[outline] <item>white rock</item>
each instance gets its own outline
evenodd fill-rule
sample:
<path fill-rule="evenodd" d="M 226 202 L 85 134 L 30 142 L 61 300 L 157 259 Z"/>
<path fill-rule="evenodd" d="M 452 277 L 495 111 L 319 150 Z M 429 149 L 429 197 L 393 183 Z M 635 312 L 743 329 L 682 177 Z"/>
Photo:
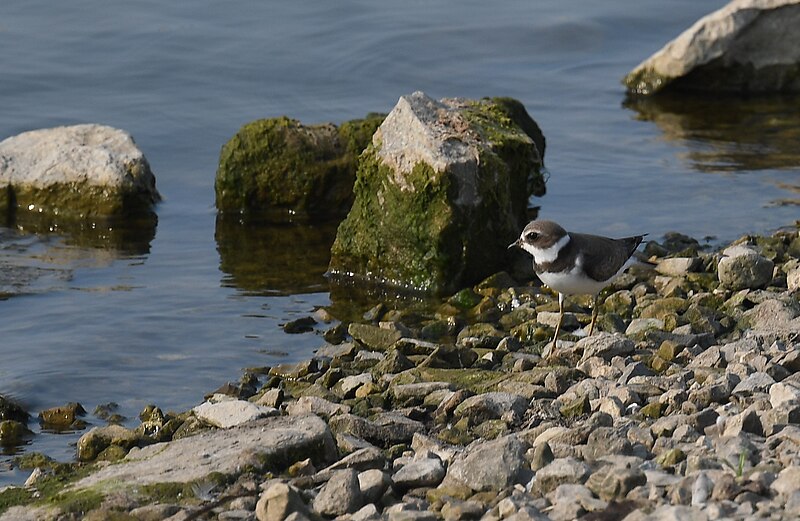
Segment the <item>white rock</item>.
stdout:
<path fill-rule="evenodd" d="M 800 57 L 800 0 L 733 0 L 722 8 L 704 17 L 635 68 L 624 80 L 629 90 L 642 94 L 651 94 L 659 91 L 677 79 L 699 71 L 703 71 L 691 84 L 692 88 L 702 88 L 711 83 L 732 92 L 759 91 L 800 90 L 800 80 L 789 72 L 797 69 Z M 710 81 L 719 77 L 719 82 Z"/>
<path fill-rule="evenodd" d="M 195 407 L 193 411 L 196 416 L 209 424 L 222 428 L 228 428 L 242 424 L 260 418 L 274 415 L 279 412 L 271 407 L 262 406 L 243 400 L 228 400 L 216 403 L 206 402 Z"/>
<path fill-rule="evenodd" d="M 83 195 L 96 192 L 97 204 L 91 215 L 113 214 L 124 211 L 126 197 L 134 196 L 147 206 L 161 199 L 155 187 L 155 178 L 145 157 L 127 132 L 107 126 L 92 124 L 83 124 L 30 131 L 0 141 L 0 186 L 9 185 L 17 194 L 32 190 L 56 190 L 57 197 L 49 193 L 19 197 L 17 201 L 22 210 L 50 212 L 69 215 L 72 195 L 76 190 Z M 81 204 L 79 211 L 87 211 L 85 204 Z M 58 197 L 63 191 L 65 197 Z"/>
<path fill-rule="evenodd" d="M 667 258 L 660 260 L 655 268 L 657 272 L 670 277 L 676 277 L 684 275 L 695 270 L 700 263 L 700 259 L 697 257 L 677 257 L 673 258 Z"/>
<path fill-rule="evenodd" d="M 790 270 L 787 276 L 787 284 L 789 292 L 795 292 L 800 290 L 800 267 Z"/>
<path fill-rule="evenodd" d="M 773 385 L 769 388 L 770 404 L 776 409 L 790 403 L 800 403 L 800 389 L 790 384 L 780 382 Z"/>

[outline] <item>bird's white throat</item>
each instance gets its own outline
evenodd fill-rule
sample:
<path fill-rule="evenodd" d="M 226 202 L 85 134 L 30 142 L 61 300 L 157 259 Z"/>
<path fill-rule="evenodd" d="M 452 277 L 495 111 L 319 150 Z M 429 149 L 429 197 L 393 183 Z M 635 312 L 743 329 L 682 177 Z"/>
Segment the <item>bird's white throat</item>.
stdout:
<path fill-rule="evenodd" d="M 551 246 L 545 249 L 537 248 L 531 244 L 523 243 L 522 248 L 534 257 L 536 264 L 552 263 L 556 261 L 561 250 L 568 245 L 570 239 L 570 235 L 565 235 Z"/>

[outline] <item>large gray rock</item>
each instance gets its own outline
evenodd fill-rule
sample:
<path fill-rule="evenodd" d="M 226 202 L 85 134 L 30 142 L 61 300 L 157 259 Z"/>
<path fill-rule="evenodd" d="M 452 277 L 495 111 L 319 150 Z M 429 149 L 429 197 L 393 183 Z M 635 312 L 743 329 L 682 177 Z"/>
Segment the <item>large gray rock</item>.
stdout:
<path fill-rule="evenodd" d="M 651 94 L 667 89 L 699 90 L 736 93 L 794 91 L 800 90 L 800 33 L 800 2 L 796 0 L 734 0 L 727 5 L 701 19 L 629 73 L 623 80 L 629 91 L 638 94 Z"/>
<path fill-rule="evenodd" d="M 436 458 L 426 458 L 413 461 L 404 466 L 393 475 L 392 480 L 396 486 L 402 489 L 408 489 L 422 487 L 431 487 L 436 486 L 441 482 L 445 475 L 445 468 L 440 459 Z"/>
<path fill-rule="evenodd" d="M 525 467 L 524 455 L 528 446 L 515 435 L 510 435 L 488 442 L 478 442 L 472 445 L 449 466 L 446 477 L 446 482 L 450 481 L 460 485 L 464 485 L 476 491 L 501 490 L 515 484 L 523 474 Z"/>
<path fill-rule="evenodd" d="M 435 101 L 420 91 L 401 98 L 373 136 L 372 144 L 360 155 L 353 207 L 340 226 L 333 246 L 329 271 L 339 281 L 359 280 L 434 293 L 447 293 L 476 282 L 507 266 L 507 247 L 527 220 L 527 206 L 530 195 L 544 194 L 544 182 L 540 170 L 544 149 L 544 140 L 537 126 L 518 101 L 507 99 L 480 100 L 446 99 Z"/>
<path fill-rule="evenodd" d="M 456 417 L 469 417 L 472 424 L 477 424 L 492 419 L 498 419 L 509 413 L 514 418 L 522 418 L 528 406 L 529 401 L 519 395 L 503 392 L 490 392 L 481 394 L 468 398 L 456 407 L 454 413 Z"/>
<path fill-rule="evenodd" d="M 311 458 L 315 465 L 323 465 L 336 458 L 336 450 L 332 435 L 325 422 L 315 415 L 269 418 L 254 421 L 231 429 L 207 431 L 197 435 L 168 442 L 151 445 L 141 449 L 132 449 L 124 459 L 112 466 L 105 467 L 75 483 L 73 489 L 83 489 L 91 487 L 101 490 L 110 487 L 118 490 L 122 488 L 154 483 L 173 482 L 188 482 L 200 480 L 212 473 L 235 475 L 248 466 L 281 469 L 300 459 Z"/>
<path fill-rule="evenodd" d="M 539 470 L 536 474 L 536 485 L 540 491 L 544 494 L 548 493 L 560 485 L 565 483 L 574 484 L 582 484 L 586 482 L 590 475 L 590 467 L 584 462 L 569 457 L 556 459 L 548 465 Z"/>
<path fill-rule="evenodd" d="M 0 190 L 5 196 L 0 196 L 0 215 L 4 219 L 8 215 L 19 221 L 57 216 L 67 219 L 90 219 L 127 216 L 150 212 L 153 204 L 161 199 L 155 185 L 155 178 L 146 159 L 129 134 L 122 130 L 95 124 L 83 124 L 30 131 L 0 141 Z"/>
<path fill-rule="evenodd" d="M 751 249 L 743 246 L 735 246 L 726 249 L 718 264 L 718 276 L 721 283 L 735 291 L 743 289 L 755 289 L 765 287 L 772 279 L 774 263 Z"/>

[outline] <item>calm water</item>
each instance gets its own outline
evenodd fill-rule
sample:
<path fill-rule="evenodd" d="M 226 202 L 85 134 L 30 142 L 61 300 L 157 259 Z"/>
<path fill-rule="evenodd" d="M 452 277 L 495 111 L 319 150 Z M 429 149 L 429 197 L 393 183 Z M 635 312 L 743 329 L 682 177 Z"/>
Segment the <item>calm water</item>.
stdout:
<path fill-rule="evenodd" d="M 323 342 L 317 334 L 287 336 L 277 325 L 330 302 L 324 279 L 325 253 L 312 246 L 330 239 L 333 228 L 307 229 L 286 226 L 249 237 L 216 232 L 213 181 L 220 147 L 245 121 L 286 114 L 306 122 L 343 121 L 374 111 L 389 111 L 399 96 L 420 89 L 433 96 L 513 96 L 524 103 L 547 137 L 548 196 L 540 200 L 541 214 L 574 229 L 610 234 L 649 232 L 654 238 L 669 230 L 726 240 L 747 232 L 767 232 L 798 218 L 797 201 L 800 169 L 798 100 L 679 100 L 648 103 L 626 102 L 619 78 L 702 15 L 724 5 L 724 1 L 482 2 L 288 2 L 252 1 L 233 4 L 204 0 L 191 2 L 5 1 L 0 6 L 0 139 L 27 130 L 81 122 L 100 122 L 130 131 L 152 165 L 164 201 L 158 208 L 159 221 L 153 239 L 134 249 L 81 247 L 61 237 L 0 232 L 0 270 L 12 265 L 30 275 L 22 284 L 5 283 L 0 292 L 25 293 L 0 302 L 0 394 L 16 398 L 31 412 L 77 400 L 90 411 L 98 404 L 114 401 L 130 419 L 149 402 L 167 409 L 187 409 L 225 381 L 238 379 L 243 368 L 305 358 Z M 42 433 L 25 450 L 42 450 L 62 459 L 71 459 L 76 436 Z M 26 477 L 5 469 L 0 458 L 0 486 Z"/>

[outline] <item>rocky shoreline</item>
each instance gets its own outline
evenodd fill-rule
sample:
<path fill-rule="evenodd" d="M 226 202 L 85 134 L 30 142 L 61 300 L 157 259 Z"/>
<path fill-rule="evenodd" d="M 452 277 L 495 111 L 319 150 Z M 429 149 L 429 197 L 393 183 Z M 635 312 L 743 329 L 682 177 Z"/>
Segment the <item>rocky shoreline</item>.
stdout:
<path fill-rule="evenodd" d="M 193 409 L 179 414 L 148 406 L 135 430 L 111 424 L 85 432 L 77 447 L 77 463 L 58 463 L 36 453 L 17 457 L 16 466 L 32 471 L 26 486 L 0 490 L 0 519 L 174 519 L 344 520 L 657 519 L 795 519 L 800 513 L 800 237 L 797 226 L 768 237 L 744 237 L 721 252 L 703 252 L 697 241 L 674 233 L 644 249 L 650 265 L 635 267 L 607 290 L 600 309 L 600 333 L 585 338 L 589 301 L 568 298 L 567 334 L 555 347 L 548 345 L 558 305 L 550 291 L 501 272 L 445 300 L 434 309 L 377 305 L 356 322 L 341 321 L 326 309 L 284 327 L 289 332 L 306 331 L 325 321 L 324 344 L 309 361 L 248 370 L 239 382 L 226 384 Z M 49 421 L 76 421 L 81 410 L 63 408 L 49 414 Z"/>

